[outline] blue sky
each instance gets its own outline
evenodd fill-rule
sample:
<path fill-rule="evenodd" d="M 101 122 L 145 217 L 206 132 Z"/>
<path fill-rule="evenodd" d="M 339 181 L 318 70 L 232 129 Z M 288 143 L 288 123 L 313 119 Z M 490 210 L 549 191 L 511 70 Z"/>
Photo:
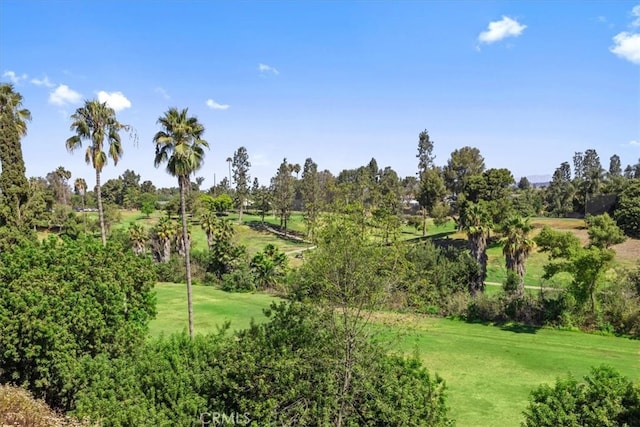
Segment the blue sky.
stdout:
<path fill-rule="evenodd" d="M 246 146 L 253 166 L 250 173 L 266 185 L 284 157 L 301 165 L 308 156 L 333 173 L 365 164 L 374 156 L 381 167 L 390 165 L 402 176 L 416 174 L 417 134 L 426 128 L 435 142 L 436 164 L 444 164 L 453 150 L 466 145 L 479 147 L 488 167 L 508 167 L 516 176 L 549 175 L 563 161 L 570 161 L 575 151 L 596 148 L 606 169 L 611 154 L 621 155 L 623 166 L 640 158 L 640 1 L 539 1 L 533 2 L 445 1 L 283 1 L 33 1 L 1 0 L 0 5 L 0 82 L 13 81 L 33 115 L 23 147 L 28 176 L 43 176 L 62 164 L 76 176 L 93 183 L 93 170 L 84 163 L 83 152 L 67 153 L 63 142 L 71 135 L 69 115 L 87 99 L 100 98 L 116 109 L 119 120 L 137 129 L 137 146 L 123 134 L 125 156 L 116 167 L 110 163 L 103 172 L 105 180 L 131 169 L 160 186 L 176 186 L 176 180 L 153 166 L 153 134 L 159 129 L 155 120 L 170 107 L 187 108 L 204 124 L 210 147 L 203 169 L 196 175 L 205 177 L 204 188 L 228 174 L 226 160 L 239 146 Z"/>

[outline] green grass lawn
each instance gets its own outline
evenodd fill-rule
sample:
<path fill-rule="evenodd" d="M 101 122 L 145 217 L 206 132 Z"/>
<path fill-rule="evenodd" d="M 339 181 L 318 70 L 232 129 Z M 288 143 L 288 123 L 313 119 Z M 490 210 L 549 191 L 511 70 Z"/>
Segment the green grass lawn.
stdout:
<path fill-rule="evenodd" d="M 640 379 L 640 341 L 543 328 L 501 327 L 467 323 L 454 320 L 385 313 L 378 316 L 380 340 L 389 350 L 409 354 L 417 351 L 429 369 L 441 375 L 447 382 L 449 390 L 448 403 L 458 426 L 518 426 L 531 389 L 544 382 L 550 383 L 569 372 L 580 379 L 592 367 L 606 362 L 634 380 Z M 226 320 L 231 321 L 232 330 L 247 327 L 251 319 L 264 320 L 262 309 L 267 307 L 274 298 L 263 294 L 247 294 L 227 293 L 208 287 L 195 286 L 194 291 L 195 333 L 212 332 Z M 187 330 L 185 285 L 157 284 L 158 316 L 151 324 L 151 335 Z"/>
<path fill-rule="evenodd" d="M 198 333 L 214 332 L 226 321 L 230 321 L 232 331 L 248 327 L 252 318 L 265 320 L 262 310 L 270 305 L 274 298 L 265 294 L 237 293 L 228 293 L 211 287 L 199 286 L 193 286 L 194 330 Z M 152 336 L 157 336 L 163 333 L 170 333 L 188 330 L 186 284 L 158 283 L 156 287 L 158 315 L 151 323 L 150 332 Z"/>

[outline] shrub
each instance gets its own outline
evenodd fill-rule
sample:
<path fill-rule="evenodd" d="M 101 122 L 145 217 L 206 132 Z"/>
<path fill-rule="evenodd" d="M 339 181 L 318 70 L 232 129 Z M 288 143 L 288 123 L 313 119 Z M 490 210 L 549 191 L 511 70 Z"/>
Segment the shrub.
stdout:
<path fill-rule="evenodd" d="M 241 266 L 229 273 L 222 275 L 221 289 L 228 292 L 250 292 L 256 289 L 253 273 L 247 264 L 242 264 Z"/>
<path fill-rule="evenodd" d="M 529 427 L 581 426 L 585 427 L 628 426 L 636 426 L 640 417 L 640 388 L 611 367 L 601 366 L 592 369 L 590 375 L 585 376 L 583 382 L 579 382 L 570 376 L 564 379 L 557 379 L 554 386 L 542 385 L 532 392 L 529 405 L 524 412 L 525 421 L 522 426 Z"/>
<path fill-rule="evenodd" d="M 87 355 L 93 356 L 103 353 L 112 356 L 122 355 L 141 345 L 145 338 L 149 321 L 155 316 L 155 300 L 151 291 L 154 281 L 150 260 L 139 257 L 110 241 L 105 248 L 98 240 L 87 239 L 78 242 L 53 238 L 40 244 L 36 243 L 26 244 L 0 254 L 0 322 L 2 329 L 0 340 L 0 383 L 9 382 L 24 386 L 39 398 L 43 398 L 56 409 L 68 408 L 72 404 L 73 390 L 72 372 L 78 358 Z"/>
<path fill-rule="evenodd" d="M 104 356 L 83 359 L 82 370 L 84 374 L 74 414 L 105 422 L 104 426 L 115 425 L 193 425 L 205 411 L 245 416 L 255 425 L 292 425 L 322 426 L 334 423 L 338 408 L 338 391 L 342 384 L 336 381 L 337 374 L 342 368 L 341 343 L 328 326 L 328 313 L 321 313 L 309 305 L 281 303 L 266 311 L 270 321 L 239 332 L 233 338 L 221 334 L 189 338 L 185 333 L 153 341 L 130 356 L 111 360 Z M 357 354 L 352 387 L 349 396 L 350 405 L 343 421 L 345 425 L 381 425 L 444 426 L 450 423 L 447 414 L 445 385 L 442 379 L 429 373 L 417 358 L 404 358 L 388 355 L 375 345 L 368 344 Z"/>

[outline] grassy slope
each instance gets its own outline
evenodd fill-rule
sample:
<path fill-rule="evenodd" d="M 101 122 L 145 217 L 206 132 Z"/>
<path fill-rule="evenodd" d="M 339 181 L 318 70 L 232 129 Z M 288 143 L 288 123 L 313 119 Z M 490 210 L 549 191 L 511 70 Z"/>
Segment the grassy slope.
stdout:
<path fill-rule="evenodd" d="M 458 426 L 517 426 L 531 389 L 543 382 L 552 382 L 555 377 L 571 372 L 577 377 L 586 374 L 591 366 L 607 362 L 635 380 L 640 378 L 640 342 L 625 339 L 549 329 L 503 328 L 443 319 L 391 314 L 385 314 L 380 317 L 380 336 L 387 348 L 404 353 L 417 351 L 430 369 L 445 378 L 449 387 L 449 404 Z M 198 334 L 216 330 L 216 326 L 229 319 L 233 330 L 246 327 L 252 317 L 257 320 L 264 319 L 261 310 L 269 305 L 273 298 L 262 294 L 230 294 L 208 287 L 194 287 L 195 328 Z M 158 298 L 158 318 L 151 323 L 151 334 L 169 333 L 186 329 L 186 292 L 183 285 L 159 284 L 156 289 Z"/>
<path fill-rule="evenodd" d="M 194 315 L 194 330 L 199 333 L 215 332 L 225 321 L 230 321 L 232 330 L 242 329 L 248 327 L 252 318 L 257 320 L 265 319 L 262 310 L 270 305 L 274 298 L 264 294 L 234 293 L 227 293 L 211 287 L 195 286 L 193 293 Z M 156 285 L 158 316 L 150 323 L 150 335 L 157 336 L 162 332 L 166 333 L 179 332 L 188 328 L 188 322 L 186 296 L 186 285 L 182 284 L 160 283 Z"/>

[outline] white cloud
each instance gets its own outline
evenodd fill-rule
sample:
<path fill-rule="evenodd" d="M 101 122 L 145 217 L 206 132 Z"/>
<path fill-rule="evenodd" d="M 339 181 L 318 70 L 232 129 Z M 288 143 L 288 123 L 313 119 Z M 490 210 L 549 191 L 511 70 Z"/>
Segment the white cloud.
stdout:
<path fill-rule="evenodd" d="M 210 108 L 214 110 L 227 110 L 230 106 L 226 104 L 220 104 L 213 100 L 213 99 L 209 99 L 206 101 L 206 105 Z"/>
<path fill-rule="evenodd" d="M 640 141 L 634 140 L 632 140 L 623 146 L 634 147 L 640 147 Z"/>
<path fill-rule="evenodd" d="M 105 103 L 116 112 L 126 109 L 131 107 L 131 102 L 124 96 L 122 92 L 112 92 L 100 91 L 97 93 L 99 102 Z"/>
<path fill-rule="evenodd" d="M 26 80 L 28 76 L 26 74 L 18 75 L 15 72 L 11 70 L 7 70 L 3 75 L 3 77 L 8 77 L 10 81 L 14 84 L 19 84 L 22 80 Z"/>
<path fill-rule="evenodd" d="M 519 37 L 528 26 L 521 24 L 517 21 L 504 15 L 501 20 L 490 22 L 486 31 L 481 32 L 478 38 L 478 42 L 489 44 L 502 40 L 509 37 Z"/>
<path fill-rule="evenodd" d="M 54 87 L 56 85 L 49 81 L 48 76 L 44 75 L 46 76 L 42 79 L 39 79 L 35 78 L 31 79 L 31 83 L 37 86 L 44 86 L 50 88 Z"/>
<path fill-rule="evenodd" d="M 610 49 L 611 52 L 620 57 L 636 64 L 640 64 L 640 33 L 635 34 L 627 32 L 622 32 L 613 37 L 614 45 Z"/>
<path fill-rule="evenodd" d="M 278 76 L 279 72 L 276 68 L 269 65 L 260 63 L 258 67 L 259 72 L 263 74 L 270 73 L 271 73 Z"/>
<path fill-rule="evenodd" d="M 82 98 L 81 94 L 71 89 L 66 85 L 60 84 L 56 89 L 50 92 L 49 99 L 49 103 L 60 106 L 63 106 L 67 104 L 75 104 L 80 102 Z"/>
<path fill-rule="evenodd" d="M 168 93 L 165 89 L 161 87 L 156 87 L 158 88 L 155 88 L 154 92 L 159 94 L 165 99 L 170 99 L 170 97 Z"/>
<path fill-rule="evenodd" d="M 631 25 L 634 27 L 640 27 L 640 5 L 638 5 L 634 7 L 633 8 L 631 13 L 635 18 Z"/>

